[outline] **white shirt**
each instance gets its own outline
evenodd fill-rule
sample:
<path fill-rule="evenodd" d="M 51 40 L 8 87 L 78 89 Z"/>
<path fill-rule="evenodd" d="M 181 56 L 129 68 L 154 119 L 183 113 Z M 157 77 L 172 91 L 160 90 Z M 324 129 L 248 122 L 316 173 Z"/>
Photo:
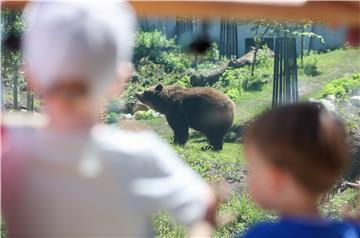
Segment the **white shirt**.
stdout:
<path fill-rule="evenodd" d="M 148 237 L 153 235 L 151 227 L 152 216 L 160 210 L 167 210 L 181 223 L 189 225 L 203 218 L 206 209 L 205 200 L 210 188 L 189 167 L 185 165 L 169 147 L 151 132 L 128 132 L 105 126 L 98 126 L 86 134 L 62 134 L 29 127 L 7 127 L 6 140 L 9 147 L 2 159 L 2 206 L 10 237 Z"/>

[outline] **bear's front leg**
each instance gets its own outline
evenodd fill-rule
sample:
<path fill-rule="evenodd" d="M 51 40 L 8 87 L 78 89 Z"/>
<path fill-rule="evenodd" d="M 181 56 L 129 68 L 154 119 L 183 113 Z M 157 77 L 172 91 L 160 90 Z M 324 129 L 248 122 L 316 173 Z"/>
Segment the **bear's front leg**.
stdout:
<path fill-rule="evenodd" d="M 184 145 L 187 141 L 189 136 L 188 130 L 189 132 L 189 127 L 186 119 L 184 115 L 181 110 L 178 110 L 174 109 L 172 110 L 166 114 L 166 118 L 170 127 L 171 127 L 174 133 L 174 144 L 180 145 Z"/>

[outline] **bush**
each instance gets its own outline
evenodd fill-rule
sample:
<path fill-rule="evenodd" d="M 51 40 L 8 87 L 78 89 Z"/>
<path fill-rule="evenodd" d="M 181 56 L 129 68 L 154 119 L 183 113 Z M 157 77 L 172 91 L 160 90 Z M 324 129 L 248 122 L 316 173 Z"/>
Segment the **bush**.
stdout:
<path fill-rule="evenodd" d="M 154 119 L 160 116 L 160 114 L 151 109 L 147 110 L 149 111 L 139 111 L 134 114 L 136 120 L 149 120 Z"/>
<path fill-rule="evenodd" d="M 318 66 L 318 60 L 317 55 L 313 54 L 315 53 L 310 53 L 309 56 L 305 57 L 304 62 L 303 69 L 302 69 L 304 74 L 307 76 L 315 76 L 320 75 L 321 72 L 319 71 Z"/>
<path fill-rule="evenodd" d="M 157 62 L 165 66 L 165 71 L 168 72 L 174 71 L 183 72 L 190 68 L 193 62 L 192 57 L 189 55 L 183 53 L 173 52 L 163 52 L 159 57 L 157 61 Z"/>
<path fill-rule="evenodd" d="M 237 233 L 242 232 L 255 222 L 271 220 L 274 219 L 274 216 L 270 214 L 265 212 L 255 205 L 247 195 L 243 194 L 244 195 L 238 196 L 233 195 L 229 201 L 224 204 L 220 205 L 220 214 L 228 214 L 236 217 L 234 220 L 218 228 L 215 234 L 215 237 L 234 237 Z"/>
<path fill-rule="evenodd" d="M 141 58 L 147 57 L 152 60 L 156 60 L 159 56 L 164 50 L 172 49 L 176 48 L 175 41 L 174 39 L 169 39 L 161 32 L 157 30 L 150 32 L 146 32 L 140 31 L 137 36 L 136 47 L 134 51 L 134 59 L 137 63 Z"/>
<path fill-rule="evenodd" d="M 225 96 L 226 94 L 230 99 L 235 100 L 239 98 L 241 94 L 241 90 L 237 88 L 232 88 L 228 90 L 225 92 Z"/>
<path fill-rule="evenodd" d="M 340 98 L 349 93 L 356 88 L 360 86 L 360 72 L 358 73 L 353 75 L 349 77 L 343 77 L 332 81 L 325 86 L 323 90 L 322 96 L 325 97 L 328 95 L 334 95 L 338 98 Z"/>
<path fill-rule="evenodd" d="M 118 114 L 114 112 L 109 112 L 111 113 L 106 113 L 104 114 L 102 120 L 103 118 L 103 121 L 107 124 L 112 124 L 118 122 Z"/>
<path fill-rule="evenodd" d="M 249 73 L 248 75 L 246 75 L 245 79 L 243 82 L 243 86 L 244 90 L 249 91 L 260 91 L 262 88 L 264 84 L 268 83 L 270 75 L 266 74 L 256 74 L 253 76 L 252 77 Z"/>
<path fill-rule="evenodd" d="M 272 53 L 270 48 L 265 44 L 266 45 L 263 45 L 261 49 L 258 50 L 256 63 L 257 67 L 266 68 L 271 68 L 273 61 L 273 57 L 270 56 Z"/>
<path fill-rule="evenodd" d="M 177 237 L 177 238 L 182 237 L 186 237 L 186 231 L 185 227 L 178 225 L 172 218 L 168 213 L 161 213 L 157 215 L 156 215 L 153 221 L 154 225 L 153 223 L 156 233 L 156 237 L 160 238 Z"/>

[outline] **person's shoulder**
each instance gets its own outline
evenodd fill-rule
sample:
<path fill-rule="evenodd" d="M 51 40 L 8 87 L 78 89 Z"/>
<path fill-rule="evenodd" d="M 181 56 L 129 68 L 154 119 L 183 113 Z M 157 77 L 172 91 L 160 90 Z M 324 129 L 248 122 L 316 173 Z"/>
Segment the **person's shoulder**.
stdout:
<path fill-rule="evenodd" d="M 261 222 L 251 226 L 244 235 L 239 237 L 244 238 L 259 238 L 266 237 L 270 238 L 274 237 L 280 237 L 281 225 L 277 223 L 271 222 Z"/>
<path fill-rule="evenodd" d="M 20 144 L 22 147 L 26 146 L 27 142 L 34 141 L 34 133 L 45 127 L 48 121 L 47 117 L 41 114 L 37 113 L 33 114 L 24 112 L 15 112 L 13 113 L 5 113 L 2 115 L 1 128 L 1 133 L 5 142 L 13 147 Z"/>
<path fill-rule="evenodd" d="M 92 137 L 100 147 L 104 150 L 116 152 L 120 152 L 130 154 L 140 154 L 148 153 L 156 148 L 163 147 L 164 143 L 154 132 L 150 131 L 131 131 L 123 130 L 119 128 L 114 126 L 109 126 L 99 125 L 94 127 L 92 131 Z"/>
<path fill-rule="evenodd" d="M 353 221 L 343 220 L 345 221 L 335 221 L 334 223 L 334 227 L 335 227 L 342 233 L 347 234 L 351 234 L 353 235 L 348 237 L 360 238 L 360 223 Z"/>

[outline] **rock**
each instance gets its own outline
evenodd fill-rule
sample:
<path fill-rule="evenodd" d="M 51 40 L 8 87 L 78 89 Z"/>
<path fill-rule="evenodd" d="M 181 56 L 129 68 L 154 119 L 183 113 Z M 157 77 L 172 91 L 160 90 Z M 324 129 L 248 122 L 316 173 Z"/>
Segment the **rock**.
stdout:
<path fill-rule="evenodd" d="M 133 119 L 134 117 L 132 114 L 128 113 L 126 114 L 120 114 L 119 118 L 121 119 L 125 119 L 130 120 L 128 119 Z"/>
<path fill-rule="evenodd" d="M 237 59 L 229 61 L 228 67 L 230 67 L 237 68 L 242 67 L 246 65 L 251 65 L 253 63 L 254 57 L 254 50 L 251 50 L 251 51 L 247 53 L 241 57 Z"/>
<path fill-rule="evenodd" d="M 148 107 L 144 104 L 139 101 L 137 101 L 133 107 L 133 111 L 132 109 L 133 114 L 139 111 L 148 111 L 149 109 L 149 107 Z"/>
<path fill-rule="evenodd" d="M 195 74 L 190 76 L 190 81 L 191 85 L 195 87 L 200 86 L 206 86 L 211 85 L 218 81 L 220 77 L 225 71 L 227 69 L 227 65 L 224 65 L 212 70 L 211 70 L 208 72 L 199 74 Z"/>
<path fill-rule="evenodd" d="M 360 96 L 354 96 L 350 98 L 350 103 L 355 106 L 360 107 Z"/>
<path fill-rule="evenodd" d="M 335 102 L 336 98 L 334 95 L 328 95 L 324 98 L 332 102 L 333 104 Z"/>
<path fill-rule="evenodd" d="M 138 100 L 137 101 L 133 101 L 126 104 L 126 110 L 123 112 L 134 114 L 139 111 L 146 111 L 150 109 L 146 106 L 146 105 L 142 103 Z"/>
<path fill-rule="evenodd" d="M 315 98 L 310 98 L 309 101 L 310 102 L 323 104 L 321 105 L 329 112 L 331 112 L 337 114 L 337 111 L 335 105 L 332 101 L 329 100 L 324 98 L 319 100 L 313 99 Z"/>

